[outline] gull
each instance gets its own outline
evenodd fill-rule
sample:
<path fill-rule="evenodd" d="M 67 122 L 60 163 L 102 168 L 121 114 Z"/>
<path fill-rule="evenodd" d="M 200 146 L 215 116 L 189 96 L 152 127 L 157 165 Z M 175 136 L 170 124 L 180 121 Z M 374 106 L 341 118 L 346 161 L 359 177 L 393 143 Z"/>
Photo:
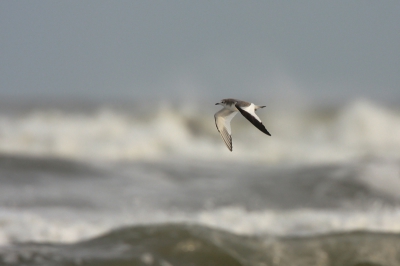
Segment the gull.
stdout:
<path fill-rule="evenodd" d="M 262 132 L 270 136 L 272 136 L 265 127 L 260 119 L 256 114 L 255 111 L 260 108 L 264 108 L 266 106 L 259 106 L 252 103 L 240 100 L 228 98 L 229 99 L 224 99 L 214 105 L 222 105 L 224 108 L 214 114 L 215 122 L 217 129 L 229 150 L 232 151 L 232 144 L 231 129 L 230 122 L 235 115 L 239 112 L 249 121 Z"/>

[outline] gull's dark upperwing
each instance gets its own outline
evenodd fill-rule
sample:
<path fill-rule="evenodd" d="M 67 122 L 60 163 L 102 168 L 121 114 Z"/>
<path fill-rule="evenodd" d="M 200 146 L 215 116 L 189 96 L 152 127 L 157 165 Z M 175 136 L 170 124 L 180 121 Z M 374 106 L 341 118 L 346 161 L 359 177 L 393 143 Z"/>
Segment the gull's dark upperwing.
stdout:
<path fill-rule="evenodd" d="M 270 136 L 272 136 L 271 135 L 265 127 L 262 122 L 258 120 L 258 119 L 248 112 L 239 107 L 237 103 L 236 105 L 236 107 L 242 115 L 256 127 L 261 131 L 266 134 Z"/>

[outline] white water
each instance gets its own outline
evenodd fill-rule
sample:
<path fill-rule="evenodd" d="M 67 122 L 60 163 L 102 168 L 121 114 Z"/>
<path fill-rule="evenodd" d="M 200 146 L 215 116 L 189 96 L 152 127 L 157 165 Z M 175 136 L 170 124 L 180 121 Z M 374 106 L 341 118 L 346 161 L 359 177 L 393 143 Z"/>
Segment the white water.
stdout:
<path fill-rule="evenodd" d="M 76 113 L 53 110 L 39 110 L 23 115 L 14 115 L 0 114 L 0 153 L 25 154 L 39 156 L 55 156 L 64 158 L 81 159 L 119 160 L 154 159 L 174 157 L 229 160 L 244 160 L 249 159 L 271 163 L 289 162 L 304 163 L 336 162 L 369 157 L 388 158 L 400 158 L 400 114 L 398 110 L 391 110 L 367 101 L 357 101 L 340 110 L 327 114 L 317 111 L 312 112 L 276 111 L 265 108 L 257 113 L 273 136 L 265 136 L 239 115 L 232 121 L 233 139 L 233 153 L 227 150 L 215 128 L 213 114 L 217 109 L 197 114 L 193 110 L 189 111 L 184 108 L 176 109 L 164 106 L 154 113 L 137 115 L 108 109 L 100 109 L 92 114 Z M 246 152 L 246 157 L 241 156 Z M 210 109 L 215 107 L 210 105 Z"/>
<path fill-rule="evenodd" d="M 16 242 L 34 241 L 39 242 L 71 243 L 95 237 L 121 227 L 128 226 L 174 223 L 192 223 L 222 229 L 236 234 L 260 236 L 264 235 L 287 236 L 294 236 L 336 232 L 346 232 L 356 230 L 366 230 L 383 232 L 400 233 L 400 210 L 383 208 L 379 205 L 368 211 L 320 211 L 308 209 L 303 209 L 292 211 L 284 211 L 280 212 L 268 210 L 258 211 L 248 211 L 240 207 L 231 206 L 214 210 L 206 210 L 195 213 L 152 211 L 145 211 L 122 215 L 92 215 L 88 217 L 71 213 L 65 217 L 66 213 L 40 215 L 34 212 L 23 213 L 0 210 L 0 246 Z"/>

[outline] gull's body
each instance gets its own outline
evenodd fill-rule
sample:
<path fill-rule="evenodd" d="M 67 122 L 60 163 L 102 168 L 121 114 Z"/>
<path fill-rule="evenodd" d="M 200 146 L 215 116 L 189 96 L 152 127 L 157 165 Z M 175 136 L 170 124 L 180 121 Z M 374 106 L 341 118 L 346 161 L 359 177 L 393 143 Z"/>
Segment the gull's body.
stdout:
<path fill-rule="evenodd" d="M 249 102 L 228 98 L 230 99 L 223 99 L 220 103 L 216 103 L 216 105 L 222 105 L 224 108 L 219 111 L 214 115 L 215 121 L 216 126 L 221 136 L 229 150 L 232 151 L 232 142 L 230 122 L 235 115 L 239 112 L 248 120 L 261 131 L 266 134 L 272 136 L 267 130 L 260 119 L 255 113 L 256 109 L 263 108 L 266 106 L 259 106 Z"/>

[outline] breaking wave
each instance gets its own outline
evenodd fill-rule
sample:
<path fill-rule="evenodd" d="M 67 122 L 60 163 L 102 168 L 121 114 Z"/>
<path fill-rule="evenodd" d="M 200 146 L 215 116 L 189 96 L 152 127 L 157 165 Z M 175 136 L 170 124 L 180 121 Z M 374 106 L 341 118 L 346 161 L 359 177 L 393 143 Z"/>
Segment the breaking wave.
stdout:
<path fill-rule="evenodd" d="M 24 114 L 14 114 L 0 113 L 0 153 L 21 154 L 79 159 L 122 160 L 148 160 L 173 157 L 227 160 L 252 160 L 271 163 L 289 162 L 300 163 L 336 162 L 369 157 L 400 158 L 400 113 L 396 110 L 392 110 L 367 101 L 357 101 L 342 108 L 331 111 L 320 110 L 297 112 L 264 109 L 258 113 L 268 130 L 272 133 L 272 137 L 267 137 L 254 128 L 243 118 L 232 120 L 233 140 L 233 154 L 227 150 L 215 128 L 213 114 L 208 112 L 198 112 L 199 108 L 175 108 L 165 104 L 155 111 L 146 113 L 140 110 L 133 112 L 108 108 L 99 108 L 94 112 L 80 112 L 38 109 Z M 246 151 L 246 159 L 241 155 Z"/>

